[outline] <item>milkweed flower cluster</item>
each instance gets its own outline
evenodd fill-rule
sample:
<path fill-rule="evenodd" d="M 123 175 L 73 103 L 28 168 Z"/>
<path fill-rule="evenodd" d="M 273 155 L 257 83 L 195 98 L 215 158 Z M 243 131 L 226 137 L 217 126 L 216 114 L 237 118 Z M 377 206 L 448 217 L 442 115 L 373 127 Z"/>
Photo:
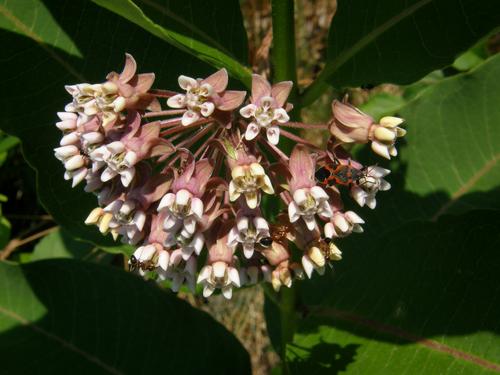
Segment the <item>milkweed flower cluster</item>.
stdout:
<path fill-rule="evenodd" d="M 347 103 L 338 101 L 332 103 L 332 120 L 327 124 L 310 124 L 290 122 L 291 104 L 287 102 L 293 82 L 282 82 L 272 85 L 259 75 L 253 75 L 250 99 L 244 91 L 227 90 L 228 74 L 224 68 L 202 80 L 180 75 L 178 92 L 151 88 L 155 79 L 155 74 L 136 74 L 136 61 L 127 53 L 123 72 L 108 74 L 105 82 L 97 84 L 82 83 L 65 87 L 73 99 L 58 116 L 60 120 L 56 125 L 62 132 L 60 146 L 55 149 L 55 156 L 64 164 L 64 178 L 72 181 L 73 186 L 84 183 L 84 190 L 97 196 L 97 205 L 84 222 L 136 248 L 129 261 L 130 269 L 146 276 L 168 281 L 175 292 L 184 284 L 194 291 L 199 283 L 206 298 L 218 290 L 227 298 L 231 298 L 233 289 L 262 281 L 271 283 L 275 290 L 291 286 L 294 280 L 312 276 L 314 271 L 323 274 L 327 265 L 342 258 L 337 244 L 341 238 L 362 231 L 363 219 L 354 211 L 344 211 L 342 199 L 349 195 L 360 205 L 375 209 L 377 193 L 391 188 L 385 178 L 390 171 L 377 166 L 365 166 L 353 160 L 343 145 L 353 143 L 370 143 L 374 152 L 387 159 L 397 155 L 395 141 L 405 134 L 398 117 L 384 117 L 378 122 Z M 303 131 L 314 128 L 329 131 L 331 139 L 325 149 L 318 148 L 293 132 L 297 128 Z M 281 146 L 284 137 L 296 145 L 289 153 Z M 274 202 L 275 213 L 263 206 L 263 197 Z"/>

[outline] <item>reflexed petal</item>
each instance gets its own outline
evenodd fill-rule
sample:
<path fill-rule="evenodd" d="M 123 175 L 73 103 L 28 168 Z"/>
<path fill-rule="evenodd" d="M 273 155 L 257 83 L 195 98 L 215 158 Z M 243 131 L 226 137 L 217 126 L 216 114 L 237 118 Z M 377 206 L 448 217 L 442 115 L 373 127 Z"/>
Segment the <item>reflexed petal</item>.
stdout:
<path fill-rule="evenodd" d="M 271 97 L 275 98 L 277 106 L 282 107 L 284 106 L 293 86 L 293 82 L 291 81 L 284 81 L 282 82 L 276 83 L 276 84 L 272 86 L 271 93 Z"/>
<path fill-rule="evenodd" d="M 276 145 L 279 143 L 279 139 L 280 131 L 279 127 L 275 126 L 272 126 L 268 128 L 266 132 L 267 138 L 270 143 L 274 145 Z"/>
<path fill-rule="evenodd" d="M 200 117 L 198 113 L 191 110 L 188 110 L 183 114 L 181 122 L 183 126 L 187 126 L 197 121 Z"/>
<path fill-rule="evenodd" d="M 252 140 L 258 135 L 260 131 L 260 127 L 254 123 L 253 122 L 249 124 L 248 125 L 245 134 L 245 139 L 249 141 Z"/>
<path fill-rule="evenodd" d="M 178 94 L 168 98 L 167 103 L 168 106 L 172 108 L 184 108 L 186 105 L 186 96 L 182 94 Z"/>
<path fill-rule="evenodd" d="M 102 182 L 106 182 L 110 180 L 116 176 L 117 174 L 117 172 L 108 167 L 102 172 L 101 176 L 101 180 Z"/>

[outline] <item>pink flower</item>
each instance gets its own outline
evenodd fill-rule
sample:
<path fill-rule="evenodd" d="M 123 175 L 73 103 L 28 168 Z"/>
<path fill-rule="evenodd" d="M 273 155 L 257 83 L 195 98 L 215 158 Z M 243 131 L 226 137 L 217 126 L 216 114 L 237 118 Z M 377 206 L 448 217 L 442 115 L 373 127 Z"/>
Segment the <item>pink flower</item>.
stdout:
<path fill-rule="evenodd" d="M 244 91 L 226 91 L 228 80 L 228 75 L 226 69 L 222 69 L 204 79 L 196 79 L 182 75 L 178 78 L 179 86 L 186 91 L 186 94 L 178 94 L 171 97 L 167 100 L 167 105 L 172 108 L 187 108 L 182 117 L 182 125 L 186 126 L 191 124 L 203 117 L 207 118 L 211 116 L 216 109 L 223 111 L 230 111 L 240 106 L 244 99 L 246 94 Z"/>
<path fill-rule="evenodd" d="M 266 129 L 267 140 L 274 145 L 278 144 L 280 131 L 277 124 L 289 122 L 289 117 L 287 113 L 286 102 L 293 85 L 292 81 L 284 81 L 271 86 L 267 80 L 255 73 L 252 77 L 252 92 L 251 103 L 240 109 L 240 114 L 245 118 L 251 118 L 252 122 L 246 127 L 245 137 L 248 141 L 254 139 L 260 132 L 262 128 Z"/>
<path fill-rule="evenodd" d="M 328 218 L 332 216 L 332 211 L 330 206 L 328 194 L 320 187 L 315 185 L 314 174 L 314 161 L 306 149 L 302 146 L 297 145 L 293 150 L 289 162 L 289 171 L 291 176 L 289 179 L 289 187 L 293 199 L 288 206 L 288 213 L 290 222 L 294 223 L 302 217 L 309 230 L 313 230 L 316 226 L 315 215 L 317 214 L 323 218 Z"/>
<path fill-rule="evenodd" d="M 334 136 L 339 143 L 365 143 L 372 141 L 371 147 L 374 152 L 387 159 L 398 154 L 395 145 L 396 137 L 403 137 L 407 132 L 398 126 L 404 122 L 401 118 L 387 116 L 380 119 L 380 124 L 376 124 L 373 118 L 351 105 L 334 100 L 332 103 L 333 119 L 329 124 L 330 133 Z"/>

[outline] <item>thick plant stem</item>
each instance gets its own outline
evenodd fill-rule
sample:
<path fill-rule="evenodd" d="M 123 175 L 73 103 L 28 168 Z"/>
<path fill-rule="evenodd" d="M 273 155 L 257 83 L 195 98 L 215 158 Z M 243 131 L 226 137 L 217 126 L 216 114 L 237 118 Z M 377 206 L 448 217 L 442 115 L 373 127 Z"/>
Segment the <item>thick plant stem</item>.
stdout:
<path fill-rule="evenodd" d="M 281 351 L 280 356 L 283 362 L 283 370 L 284 374 L 288 374 L 288 367 L 286 361 L 286 345 L 292 341 L 296 326 L 296 307 L 297 291 L 296 284 L 293 284 L 291 288 L 283 287 L 280 292 L 280 312 L 281 334 Z"/>
<path fill-rule="evenodd" d="M 272 15 L 273 37 L 272 55 L 273 69 L 273 80 L 276 82 L 288 80 L 294 82 L 294 89 L 291 94 L 290 101 L 295 102 L 297 89 L 296 54 L 295 38 L 294 15 L 294 0 L 272 0 Z"/>
<path fill-rule="evenodd" d="M 300 120 L 300 103 L 297 102 L 298 99 L 296 61 L 295 29 L 294 8 L 294 0 L 272 0 L 272 14 L 273 36 L 272 56 L 273 68 L 273 82 L 288 81 L 292 81 L 294 85 L 289 99 L 295 106 L 293 112 L 289 113 L 294 121 Z M 289 374 L 288 367 L 286 361 L 286 344 L 292 341 L 296 325 L 296 300 L 297 296 L 296 283 L 290 288 L 282 287 L 279 296 L 279 300 L 281 343 L 280 347 L 281 353 L 279 353 L 283 362 L 283 374 Z M 280 140 L 280 148 L 289 152 L 295 143 L 287 139 Z"/>

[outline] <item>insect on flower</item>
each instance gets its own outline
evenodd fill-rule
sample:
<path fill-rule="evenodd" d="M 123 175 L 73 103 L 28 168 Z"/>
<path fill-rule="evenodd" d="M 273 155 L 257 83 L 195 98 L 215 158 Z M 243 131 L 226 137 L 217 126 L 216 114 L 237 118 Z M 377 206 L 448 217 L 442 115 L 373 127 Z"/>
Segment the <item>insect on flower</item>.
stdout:
<path fill-rule="evenodd" d="M 64 166 L 66 179 L 71 179 L 73 184 L 86 183 L 84 190 L 97 195 L 98 205 L 84 222 L 96 226 L 100 232 L 134 246 L 136 250 L 129 260 L 129 270 L 160 281 L 169 280 L 174 293 L 184 284 L 195 291 L 195 283 L 201 284 L 205 298 L 217 292 L 230 299 L 235 288 L 261 280 L 271 283 L 276 291 L 316 272 L 322 274 L 331 261 L 340 260 L 342 253 L 334 242 L 353 233 L 360 233 L 364 222 L 355 212 L 345 210 L 337 186 L 347 187 L 353 199 L 360 205 L 375 209 L 377 192 L 388 190 L 391 185 L 384 179 L 391 171 L 377 166 L 366 167 L 353 159 L 343 144 L 372 142 L 374 151 L 384 157 L 396 156 L 395 139 L 404 135 L 401 119 L 390 117 L 380 119 L 380 124 L 350 105 L 336 101 L 332 104 L 333 118 L 326 124 L 291 123 L 288 113 L 293 107 L 287 101 L 293 82 L 279 82 L 272 85 L 259 75 L 252 75 L 252 96 L 246 100 L 247 92 L 227 90 L 230 78 L 224 68 L 205 78 L 178 77 L 182 93 L 159 89 L 151 90 L 155 77 L 154 73 L 136 74 L 137 64 L 128 53 L 122 73 L 110 73 L 105 82 L 98 84 L 77 84 L 66 87 L 73 99 L 59 115 L 60 120 L 56 125 L 62 133 L 61 145 L 53 150 Z M 286 129 L 287 127 L 307 130 L 320 128 L 331 135 L 328 143 L 339 157 L 331 157 L 331 147 L 313 149 L 311 143 Z M 277 220 L 267 217 L 262 202 L 273 201 L 287 208 L 277 213 Z M 291 253 L 290 241 L 303 253 L 299 263 Z M 292 151 L 280 144 L 280 137 L 296 143 Z M 161 110 L 164 103 L 171 109 Z"/>

